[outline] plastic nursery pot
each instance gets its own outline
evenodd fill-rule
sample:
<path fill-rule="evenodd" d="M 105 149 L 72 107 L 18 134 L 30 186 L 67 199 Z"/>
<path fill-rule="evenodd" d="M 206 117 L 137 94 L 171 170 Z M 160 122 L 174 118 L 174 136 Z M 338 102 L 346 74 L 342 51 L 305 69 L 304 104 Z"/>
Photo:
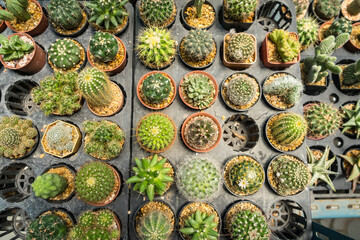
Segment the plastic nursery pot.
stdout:
<path fill-rule="evenodd" d="M 114 36 L 118 42 L 118 45 L 120 45 L 121 45 L 124 52 L 121 54 L 117 53 L 120 55 L 123 55 L 122 61 L 117 65 L 112 68 L 108 69 L 103 69 L 99 67 L 98 66 L 96 63 L 97 61 L 94 56 L 90 53 L 89 46 L 87 49 L 87 58 L 89 62 L 92 66 L 101 70 L 105 72 L 110 76 L 116 75 L 117 74 L 123 71 L 126 66 L 127 62 L 126 58 L 127 55 L 126 48 L 123 42 L 118 37 Z M 118 56 L 118 54 L 113 61 L 106 63 L 106 67 L 109 66 L 110 66 L 111 62 L 116 61 Z M 120 46 L 119 46 L 119 50 L 120 50 Z"/>
<path fill-rule="evenodd" d="M 360 33 L 360 22 L 358 22 L 351 25 L 353 26 L 352 34 L 350 36 L 350 40 L 346 42 L 344 46 L 348 51 L 353 52 L 359 52 L 360 50 L 360 45 L 359 40 L 358 40 L 356 35 L 354 34 L 353 33 L 356 32 Z M 359 32 L 358 30 L 359 28 Z"/>
<path fill-rule="evenodd" d="M 44 152 L 59 158 L 63 158 L 68 157 L 76 153 L 80 147 L 82 138 L 82 135 L 78 127 L 70 123 L 59 120 L 57 120 L 47 126 L 44 134 L 41 140 L 41 142 Z M 71 127 L 72 129 L 73 140 L 72 140 L 74 144 L 72 150 L 69 152 L 60 152 L 50 148 L 47 143 L 47 135 L 49 130 L 53 127 L 59 123 L 64 123 L 67 127 Z"/>
<path fill-rule="evenodd" d="M 343 107 L 349 110 L 354 110 L 357 103 L 356 101 L 349 101 L 342 104 L 343 105 L 339 108 L 339 112 L 344 113 L 345 115 L 345 111 L 343 111 Z M 340 130 L 340 131 L 346 136 L 352 139 L 357 139 L 357 130 L 352 128 L 344 132 L 341 131 L 343 131 L 343 127 L 341 125 Z M 346 121 L 343 117 L 342 119 L 342 123 L 345 123 Z"/>
<path fill-rule="evenodd" d="M 177 8 L 175 0 L 174 3 L 174 12 L 172 18 L 166 25 L 160 27 L 163 28 L 168 28 L 168 29 L 172 27 L 175 22 L 177 13 Z M 138 12 L 139 18 L 143 26 L 147 27 L 151 27 L 149 25 L 145 23 L 143 16 L 141 13 L 140 8 L 141 1 L 139 0 L 136 4 L 137 8 L 136 6 Z M 160 69 L 159 69 L 157 70 L 162 70 Z M 154 68 L 153 70 L 155 70 Z"/>
<path fill-rule="evenodd" d="M 330 19 L 322 19 L 317 13 L 315 8 L 317 3 L 322 0 L 315 0 L 311 3 L 310 7 L 311 5 L 310 10 L 311 8 L 312 12 L 315 16 L 319 22 L 323 22 L 332 21 L 337 18 L 340 13 L 340 10 L 339 12 L 336 16 Z"/>
<path fill-rule="evenodd" d="M 329 82 L 330 84 L 329 76 L 324 77 L 323 79 L 318 82 L 312 83 L 307 83 L 306 81 L 307 75 L 308 74 L 304 73 L 304 65 L 301 61 L 300 65 L 301 69 L 301 78 L 303 82 L 305 88 L 304 91 L 305 94 L 313 96 L 318 95 L 325 91 L 329 85 Z"/>
<path fill-rule="evenodd" d="M 353 8 L 352 4 L 356 4 L 357 5 L 356 1 L 350 0 L 344 0 L 341 5 L 341 12 L 342 14 L 346 19 L 351 21 L 356 22 L 360 20 L 360 13 L 359 13 L 355 15 L 349 13 L 348 8 Z M 355 7 L 357 7 L 356 5 Z"/>
<path fill-rule="evenodd" d="M 328 22 L 324 22 L 320 27 L 318 31 L 318 34 L 320 42 L 324 40 L 327 36 L 326 37 L 327 33 L 328 29 L 329 29 L 333 22 L 329 21 Z"/>
<path fill-rule="evenodd" d="M 7 21 L 5 21 L 6 25 L 12 30 L 15 32 L 22 32 L 30 35 L 31 36 L 37 36 L 44 32 L 48 26 L 48 20 L 45 13 L 42 8 L 40 4 L 35 0 L 29 0 L 29 4 L 34 3 L 40 9 L 41 13 L 41 18 L 37 25 L 36 25 L 32 28 L 26 31 L 21 31 L 17 30 L 13 27 L 11 22 Z"/>
<path fill-rule="evenodd" d="M 185 120 L 182 125 L 181 129 L 181 133 L 182 139 L 185 145 L 192 151 L 201 153 L 208 152 L 214 149 L 219 143 L 221 139 L 222 134 L 222 130 L 221 126 L 219 122 L 215 117 L 210 114 L 203 112 L 199 112 L 191 115 L 187 118 Z M 206 117 L 211 119 L 216 125 L 218 129 L 218 134 L 217 139 L 214 144 L 206 149 L 196 149 L 190 146 L 186 139 L 186 136 L 185 131 L 187 127 L 187 125 L 192 119 L 196 117 L 200 117 L 201 116 Z"/>
<path fill-rule="evenodd" d="M 214 24 L 216 20 L 216 11 L 212 3 L 207 0 L 203 3 L 203 11 L 206 6 L 204 5 L 208 5 L 209 8 L 212 8 L 212 10 L 214 13 L 213 20 L 210 24 L 203 26 L 199 27 L 191 26 L 186 19 L 187 18 L 189 17 L 187 13 L 186 13 L 188 9 L 189 8 L 194 6 L 194 0 L 189 0 L 181 10 L 180 15 L 181 22 L 185 28 L 189 30 L 198 28 L 201 29 L 210 29 Z M 206 19 L 209 17 L 205 17 Z"/>
<path fill-rule="evenodd" d="M 257 21 L 264 31 L 269 32 L 274 30 L 275 29 L 283 29 L 285 30 L 289 28 L 292 22 L 292 13 L 287 5 L 282 1 L 277 1 L 271 0 L 273 1 L 267 1 L 260 6 L 258 11 L 257 12 Z"/>
<path fill-rule="evenodd" d="M 22 66 L 17 66 L 13 64 L 10 65 L 11 62 L 15 62 L 16 61 L 6 62 L 3 59 L 3 55 L 0 55 L 0 60 L 4 67 L 10 69 L 15 70 L 28 74 L 34 74 L 40 71 L 44 66 L 46 62 L 46 54 L 44 50 L 37 44 L 31 36 L 25 33 L 15 33 L 11 35 L 7 38 L 9 39 L 14 35 L 18 35 L 19 37 L 23 36 L 31 40 L 34 47 L 34 49 L 32 53 L 26 55 L 29 55 L 28 60 L 26 64 Z"/>
<path fill-rule="evenodd" d="M 338 75 L 339 74 L 336 74 L 332 73 L 332 78 L 335 85 L 338 90 L 344 94 L 352 96 L 357 95 L 360 93 L 360 85 L 358 84 L 357 84 L 353 86 L 347 86 L 342 84 L 344 78 L 342 73 Z M 356 61 L 349 59 L 344 59 L 336 63 L 343 69 L 344 69 L 349 65 L 354 63 Z"/>
<path fill-rule="evenodd" d="M 313 151 L 314 155 L 320 159 L 326 148 L 324 146 L 318 145 L 314 145 L 316 146 L 311 146 L 310 149 L 311 150 Z M 335 160 L 331 166 L 328 170 L 335 172 L 338 172 L 338 167 L 337 160 Z M 330 149 L 328 159 L 332 159 L 334 157 L 336 158 L 336 156 Z M 327 186 L 326 182 L 319 180 L 320 181 L 316 184 L 319 186 Z M 335 179 L 336 175 L 334 174 L 330 174 L 329 176 L 332 181 Z M 316 186 L 314 186 L 310 188 L 316 188 Z"/>
<path fill-rule="evenodd" d="M 200 110 L 200 109 L 201 108 L 192 105 L 186 101 L 187 96 L 183 89 L 183 87 L 181 86 L 187 76 L 195 74 L 204 75 L 211 81 L 213 86 L 214 86 L 213 100 L 212 101 L 206 108 L 202 108 L 201 110 L 207 109 L 208 108 L 213 105 L 217 98 L 218 92 L 218 86 L 216 81 L 214 77 L 210 74 L 204 71 L 193 71 L 189 73 L 188 73 L 184 76 L 180 82 L 179 87 L 179 95 L 184 104 L 193 109 Z"/>
<path fill-rule="evenodd" d="M 306 136 L 306 138 L 311 140 L 316 141 L 321 140 L 327 137 L 328 135 L 329 137 L 329 134 L 325 135 L 322 136 L 322 135 L 319 136 L 309 135 L 309 131 Z M 308 102 L 310 103 L 306 103 L 303 107 L 303 110 L 304 116 L 305 114 L 310 107 L 316 105 L 320 103 L 318 102 Z"/>
<path fill-rule="evenodd" d="M 0 212 L 1 215 L 0 220 L 2 224 L 2 229 L 7 229 L 2 234 L 3 239 L 10 239 L 16 237 L 19 239 L 25 239 L 26 235 L 26 230 L 30 223 L 31 223 L 31 219 L 27 211 L 24 210 L 18 207 L 10 207 L 6 208 Z"/>
<path fill-rule="evenodd" d="M 226 18 L 224 12 L 225 11 L 223 6 L 222 4 L 219 13 L 219 20 L 221 24 L 224 29 L 229 30 L 233 28 L 238 32 L 243 32 L 249 29 L 253 23 L 254 23 L 256 14 L 254 12 L 253 21 L 251 22 L 235 22 L 231 20 Z"/>
<path fill-rule="evenodd" d="M 255 50 L 253 55 L 251 59 L 247 59 L 248 62 L 233 62 L 228 58 L 227 53 L 228 42 L 230 39 L 230 34 L 226 34 L 224 37 L 222 51 L 222 56 L 223 64 L 227 67 L 236 70 L 242 70 L 242 69 L 250 67 L 256 62 L 257 58 L 257 42 L 255 36 L 251 34 L 247 34 L 246 32 L 246 34 L 251 36 L 254 40 L 254 48 Z"/>
<path fill-rule="evenodd" d="M 137 88 L 137 96 L 140 102 L 146 107 L 153 110 L 160 110 L 165 108 L 171 105 L 173 102 L 175 98 L 176 94 L 176 84 L 172 77 L 166 73 L 161 71 L 151 71 L 153 72 L 149 72 L 143 76 L 141 78 L 138 83 Z M 146 98 L 142 92 L 142 88 L 143 82 L 148 76 L 159 73 L 163 75 L 170 80 L 171 86 L 171 91 L 168 97 L 164 102 L 156 104 L 151 104 L 153 103 L 148 102 Z"/>

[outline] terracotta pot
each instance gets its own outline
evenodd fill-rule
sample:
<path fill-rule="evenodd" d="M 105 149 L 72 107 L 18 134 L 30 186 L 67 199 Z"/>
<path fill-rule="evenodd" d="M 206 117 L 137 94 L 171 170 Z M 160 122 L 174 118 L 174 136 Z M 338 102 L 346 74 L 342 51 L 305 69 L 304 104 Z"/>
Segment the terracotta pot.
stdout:
<path fill-rule="evenodd" d="M 346 49 L 352 52 L 358 52 L 360 51 L 360 47 L 358 47 L 351 41 L 351 37 L 350 40 L 344 45 Z M 354 23 L 353 26 L 352 24 L 353 28 L 358 25 L 360 25 L 360 22 L 356 22 L 358 23 Z"/>
<path fill-rule="evenodd" d="M 33 74 L 38 72 L 42 69 L 46 62 L 46 54 L 44 50 L 36 43 L 32 37 L 25 33 L 15 33 L 7 37 L 10 39 L 11 36 L 16 35 L 21 36 L 25 36 L 32 40 L 32 41 L 34 48 L 34 54 L 28 63 L 24 66 L 19 68 L 15 68 L 7 65 L 5 61 L 4 63 L 3 57 L 4 56 L 0 55 L 0 60 L 4 67 L 10 69 L 19 71 L 25 73 L 29 74 Z"/>
<path fill-rule="evenodd" d="M 6 28 L 7 27 L 5 21 L 1 21 L 0 28 L 0 33 L 2 33 Z M 1 7 L 0 5 L 0 9 L 4 9 Z"/>
<path fill-rule="evenodd" d="M 40 4 L 35 0 L 28 0 L 32 2 L 33 2 L 40 8 L 41 12 L 41 19 L 39 22 L 33 29 L 24 32 L 32 36 L 37 36 L 44 32 L 48 26 L 48 20 Z M 6 25 L 12 30 L 16 32 L 20 32 L 13 28 L 10 22 L 6 21 L 5 20 Z"/>
<path fill-rule="evenodd" d="M 105 72 L 109 75 L 112 76 L 117 74 L 121 72 L 125 67 L 127 63 L 126 58 L 127 54 L 126 52 L 126 48 L 123 42 L 118 37 L 114 36 L 119 43 L 123 46 L 124 50 L 124 57 L 121 63 L 112 69 L 107 70 L 99 69 Z M 89 62 L 92 66 L 96 68 L 96 67 L 92 61 L 90 56 L 90 52 L 89 47 L 88 45 L 87 52 L 87 58 Z"/>
<path fill-rule="evenodd" d="M 188 30 L 197 29 L 197 28 L 192 26 L 187 23 L 186 18 L 189 16 L 185 13 L 188 8 L 194 6 L 194 0 L 189 0 L 181 10 L 180 13 L 180 19 L 183 26 Z M 214 20 L 210 25 L 199 29 L 204 29 L 208 30 L 209 29 L 215 24 L 216 18 L 216 12 L 214 7 L 212 3 L 207 0 L 205 0 L 204 4 L 211 6 L 215 13 Z"/>
<path fill-rule="evenodd" d="M 219 143 L 221 139 L 222 135 L 222 130 L 221 126 L 219 122 L 215 117 L 210 114 L 203 112 L 199 112 L 191 115 L 187 118 L 185 120 L 182 125 L 181 129 L 181 133 L 182 139 L 185 145 L 190 149 L 195 152 L 199 152 L 201 153 L 208 152 L 214 149 Z M 196 117 L 197 116 L 205 116 L 210 118 L 214 121 L 218 128 L 218 138 L 216 141 L 210 148 L 202 150 L 195 149 L 189 145 L 186 141 L 185 136 L 185 128 L 187 124 L 192 118 Z"/>
<path fill-rule="evenodd" d="M 137 88 L 137 96 L 140 102 L 146 107 L 153 110 L 160 110 L 165 108 L 172 104 L 173 100 L 174 101 L 176 94 L 176 84 L 172 77 L 171 76 L 164 72 L 160 71 L 151 71 L 153 72 L 149 72 L 143 76 L 141 78 L 138 83 Z M 153 107 L 145 103 L 141 97 L 140 96 L 140 86 L 145 79 L 150 75 L 157 74 L 155 73 L 159 73 L 165 75 L 168 79 L 169 77 L 170 81 L 174 88 L 174 92 L 173 96 L 169 102 L 163 106 L 161 107 Z"/>
<path fill-rule="evenodd" d="M 200 74 L 204 75 L 210 79 L 213 82 L 215 90 L 215 94 L 212 102 L 206 107 L 201 110 L 209 108 L 216 100 L 218 95 L 219 90 L 218 89 L 218 85 L 214 77 L 210 74 L 204 71 L 192 71 L 184 76 L 180 82 L 179 87 L 179 95 L 184 104 L 193 109 L 200 110 L 200 108 L 192 105 L 185 101 L 185 97 L 182 92 L 182 88 L 181 86 L 184 81 L 184 78 L 190 75 L 195 74 Z"/>

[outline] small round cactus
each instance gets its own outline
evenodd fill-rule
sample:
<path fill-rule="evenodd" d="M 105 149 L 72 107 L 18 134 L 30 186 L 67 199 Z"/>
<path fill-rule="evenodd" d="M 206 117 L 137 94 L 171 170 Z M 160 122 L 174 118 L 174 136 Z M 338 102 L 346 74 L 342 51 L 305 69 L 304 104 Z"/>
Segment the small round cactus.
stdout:
<path fill-rule="evenodd" d="M 141 222 L 137 225 L 139 237 L 143 240 L 165 240 L 170 239 L 170 237 L 173 231 L 173 226 L 168 216 L 162 212 L 154 210 L 147 213 L 142 217 Z"/>
<path fill-rule="evenodd" d="M 50 2 L 47 8 L 49 15 L 50 18 L 57 28 L 58 27 L 59 27 L 65 30 L 72 30 L 78 28 L 81 23 L 83 19 L 83 11 L 78 1 L 76 0 L 50 0 Z"/>
<path fill-rule="evenodd" d="M 89 45 L 89 50 L 92 55 L 98 60 L 102 62 L 109 62 L 115 59 L 119 49 L 117 39 L 112 35 L 108 33 L 99 31 L 95 33 L 93 37 L 91 39 Z"/>
<path fill-rule="evenodd" d="M 76 67 L 80 62 L 81 60 L 81 53 L 82 49 L 71 39 L 57 39 L 56 42 L 51 44 L 49 49 L 48 52 L 48 57 L 50 61 L 57 69 L 66 71 Z"/>
<path fill-rule="evenodd" d="M 214 48 L 214 41 L 211 34 L 206 30 L 197 29 L 195 30 L 191 30 L 188 35 L 184 37 L 183 42 L 183 46 L 184 54 L 192 60 L 197 62 L 202 61 L 207 57 L 208 57 L 213 50 Z"/>
<path fill-rule="evenodd" d="M 341 6 L 341 0 L 321 0 L 316 3 L 315 8 L 317 15 L 321 18 L 326 20 L 331 19 L 337 16 L 339 13 Z"/>
<path fill-rule="evenodd" d="M 164 75 L 160 73 L 155 73 L 148 76 L 144 79 L 142 87 L 142 91 L 147 100 L 151 103 L 155 104 L 160 103 L 164 101 L 168 98 L 171 91 L 171 83 L 169 78 Z"/>
<path fill-rule="evenodd" d="M 35 196 L 40 197 L 44 199 L 52 198 L 59 195 L 60 194 L 66 189 L 68 183 L 67 182 L 66 178 L 63 177 L 58 174 L 52 173 L 44 173 L 46 174 L 39 175 L 31 185 L 35 194 Z"/>
<path fill-rule="evenodd" d="M 68 230 L 65 222 L 58 216 L 54 214 L 47 214 L 39 217 L 34 220 L 27 229 L 27 234 L 25 239 L 28 240 L 40 239 L 53 240 L 64 240 L 67 238 Z"/>
<path fill-rule="evenodd" d="M 164 27 L 169 24 L 170 24 L 171 20 L 174 19 L 176 13 L 176 9 L 175 5 L 174 0 L 141 0 L 139 8 L 140 10 L 140 16 L 142 20 L 147 26 L 160 27 Z"/>
<path fill-rule="evenodd" d="M 46 139 L 47 147 L 58 152 L 70 152 L 72 151 L 74 147 L 73 136 L 73 128 L 67 125 L 63 122 L 58 122 L 49 129 L 47 130 L 46 135 Z"/>
<path fill-rule="evenodd" d="M 297 21 L 297 26 L 299 41 L 302 47 L 302 49 L 305 49 L 309 47 L 314 45 L 318 40 L 318 36 L 319 26 L 315 18 L 309 16 L 301 19 Z"/>
<path fill-rule="evenodd" d="M 304 12 L 306 12 L 309 6 L 309 0 L 293 0 L 293 2 L 295 6 L 296 11 L 297 19 L 299 19 L 303 16 Z"/>
<path fill-rule="evenodd" d="M 258 2 L 258 0 L 224 0 L 224 5 L 223 3 L 224 9 L 224 14 L 226 18 L 228 18 L 233 21 L 238 22 L 244 22 L 253 14 L 256 9 Z"/>
<path fill-rule="evenodd" d="M 10 128 L 6 128 L 0 131 L 0 142 L 3 146 L 8 147 L 14 147 L 20 143 L 20 136 L 19 132 L 14 129 Z"/>
<path fill-rule="evenodd" d="M 351 34 L 352 30 L 352 21 L 346 19 L 346 18 L 343 17 L 339 19 L 334 21 L 329 28 L 326 34 L 327 36 L 332 35 L 336 37 L 343 33 L 346 33 Z"/>
<path fill-rule="evenodd" d="M 230 39 L 228 43 L 227 52 L 230 59 L 231 60 L 235 62 L 243 62 L 248 59 L 252 57 L 255 51 L 255 42 L 252 36 L 248 34 L 244 33 L 231 33 L 230 35 Z"/>
<path fill-rule="evenodd" d="M 226 93 L 228 98 L 231 103 L 237 106 L 242 106 L 251 103 L 254 98 L 255 98 L 256 92 L 256 86 L 253 79 L 249 76 L 245 75 L 240 75 L 242 76 L 236 76 L 230 80 L 230 81 L 226 89 Z"/>

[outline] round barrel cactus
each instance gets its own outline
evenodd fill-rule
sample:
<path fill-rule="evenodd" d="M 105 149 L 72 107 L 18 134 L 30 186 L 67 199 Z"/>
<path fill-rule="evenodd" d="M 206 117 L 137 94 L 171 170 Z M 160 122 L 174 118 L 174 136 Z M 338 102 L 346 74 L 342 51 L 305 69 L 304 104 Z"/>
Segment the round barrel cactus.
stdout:
<path fill-rule="evenodd" d="M 248 18 L 250 17 L 252 13 L 254 13 L 258 3 L 258 0 L 224 0 L 224 5 L 223 3 L 224 9 L 224 13 L 226 17 L 234 21 L 239 22 L 243 22 Z"/>
<path fill-rule="evenodd" d="M 139 224 L 138 229 L 138 234 L 140 235 L 141 239 L 152 240 L 160 240 L 165 239 L 163 240 L 169 239 L 171 235 L 173 230 L 173 226 L 171 222 L 171 221 L 167 215 L 160 211 L 154 210 L 152 210 L 144 215 L 141 219 L 141 221 Z"/>
<path fill-rule="evenodd" d="M 236 76 L 230 80 L 230 81 L 226 89 L 227 95 L 228 98 L 231 103 L 237 106 L 241 106 L 245 105 L 249 103 L 255 98 L 256 90 L 256 85 L 254 84 L 254 80 L 250 77 L 246 75 L 242 75 L 240 76 Z"/>
<path fill-rule="evenodd" d="M 214 48 L 214 41 L 211 34 L 206 30 L 197 29 L 195 30 L 191 30 L 188 35 L 184 38 L 183 43 L 183 48 L 185 55 L 194 61 L 201 61 L 205 59 L 206 57 L 210 55 Z"/>
<path fill-rule="evenodd" d="M 143 21 L 147 26 L 162 27 L 170 23 L 170 19 L 172 19 L 176 13 L 176 10 L 174 0 L 141 0 L 140 5 L 140 15 Z"/>
<path fill-rule="evenodd" d="M 169 78 L 160 73 L 156 73 L 150 75 L 145 78 L 143 82 L 142 91 L 146 98 L 152 103 L 157 104 L 155 103 L 160 103 L 167 99 L 171 91 L 171 83 Z"/>
<path fill-rule="evenodd" d="M 71 39 L 57 39 L 56 42 L 51 44 L 49 49 L 48 52 L 48 56 L 51 63 L 58 69 L 66 71 L 71 69 L 75 67 L 76 65 L 80 63 L 81 59 L 81 50 L 79 46 Z"/>
<path fill-rule="evenodd" d="M 96 32 L 94 36 L 91 39 L 89 45 L 89 50 L 92 55 L 97 59 L 102 62 L 108 62 L 114 60 L 119 50 L 118 43 L 117 39 L 112 35 L 108 33 L 104 32 Z"/>
<path fill-rule="evenodd" d="M 255 51 L 255 42 L 252 36 L 248 34 L 244 33 L 234 33 L 236 34 L 232 34 L 230 40 L 228 44 L 228 52 L 229 58 L 233 61 L 238 62 L 242 62 L 250 58 L 251 58 Z"/>
<path fill-rule="evenodd" d="M 66 224 L 62 219 L 62 218 L 57 215 L 53 214 L 47 214 L 39 217 L 34 220 L 29 226 L 27 230 L 26 240 L 42 239 L 51 240 L 63 240 L 67 239 L 68 230 Z"/>
<path fill-rule="evenodd" d="M 78 1 L 76 0 L 50 0 L 50 2 L 47 8 L 49 15 L 50 18 L 55 25 L 65 30 L 72 30 L 78 28 L 83 18 L 83 11 Z"/>

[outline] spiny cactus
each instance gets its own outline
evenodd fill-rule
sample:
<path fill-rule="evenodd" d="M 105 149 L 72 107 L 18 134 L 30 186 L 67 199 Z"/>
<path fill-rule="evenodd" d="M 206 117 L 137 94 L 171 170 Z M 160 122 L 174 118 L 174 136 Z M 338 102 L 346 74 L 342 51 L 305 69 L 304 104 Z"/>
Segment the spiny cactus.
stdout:
<path fill-rule="evenodd" d="M 19 35 L 14 35 L 10 37 L 10 40 L 6 37 L 0 34 L 0 42 L 1 46 L 0 51 L 0 55 L 2 55 L 5 62 L 11 61 L 23 58 L 25 54 L 29 54 L 30 53 L 34 50 L 34 46 L 31 44 L 21 39 Z"/>
<path fill-rule="evenodd" d="M 331 19 L 337 16 L 339 13 L 341 6 L 341 0 L 321 0 L 320 2 L 319 0 L 315 6 L 315 8 L 316 12 L 319 17 L 326 20 Z"/>
<path fill-rule="evenodd" d="M 139 222 L 138 230 L 139 228 L 138 233 L 141 239 L 144 240 L 169 240 L 173 230 L 173 226 L 168 216 L 163 213 L 164 212 L 153 210 L 148 213 L 144 216 L 142 218 L 140 224 Z"/>
<path fill-rule="evenodd" d="M 47 8 L 49 16 L 52 21 L 55 25 L 57 27 L 59 27 L 65 30 L 70 30 L 77 29 L 80 25 L 83 19 L 83 11 L 78 1 L 76 0 L 50 0 L 50 2 Z"/>
<path fill-rule="evenodd" d="M 92 55 L 97 59 L 102 62 L 108 62 L 114 60 L 119 50 L 118 43 L 117 39 L 112 35 L 108 33 L 99 31 L 95 33 L 93 37 L 91 39 L 89 45 L 89 50 Z"/>
<path fill-rule="evenodd" d="M 258 2 L 257 0 L 224 0 L 223 4 L 224 10 L 224 15 L 228 18 L 234 21 L 239 22 L 244 22 L 255 12 Z"/>
<path fill-rule="evenodd" d="M 347 6 L 347 10 L 350 15 L 356 15 L 360 13 L 360 0 L 352 0 L 350 4 Z"/>
<path fill-rule="evenodd" d="M 356 134 L 356 136 L 357 140 L 360 136 L 360 99 L 359 99 L 356 104 L 353 110 L 347 109 L 344 107 L 343 106 L 341 107 L 344 112 L 344 114 L 341 114 L 341 116 L 344 120 L 342 121 L 344 122 L 342 125 L 343 128 L 342 133 L 343 133 L 349 130 L 354 130 Z"/>
<path fill-rule="evenodd" d="M 346 176 L 346 182 L 348 182 L 352 181 L 352 192 L 354 193 L 358 181 L 360 177 L 360 156 L 355 154 L 345 154 L 347 155 L 338 155 L 345 160 L 344 164 L 345 163 L 347 164 L 345 168 Z M 351 153 L 351 149 L 350 152 Z"/>
<path fill-rule="evenodd" d="M 56 42 L 51 44 L 49 49 L 48 52 L 48 57 L 52 64 L 58 69 L 66 71 L 71 69 L 75 67 L 76 65 L 80 63 L 81 59 L 81 50 L 79 46 L 71 39 L 66 39 L 68 38 L 64 39 L 57 39 Z"/>
<path fill-rule="evenodd" d="M 30 19 L 31 15 L 27 10 L 29 4 L 28 0 L 6 0 L 5 3 L 6 10 L 0 9 L 0 18 L 1 20 L 10 21 L 16 19 L 18 20 L 16 21 L 24 22 Z"/>
<path fill-rule="evenodd" d="M 314 45 L 318 40 L 318 36 L 319 26 L 315 18 L 314 18 L 310 16 L 303 18 L 299 20 L 297 20 L 297 26 L 299 41 L 303 49 L 305 49 Z"/>
<path fill-rule="evenodd" d="M 60 194 L 65 190 L 68 184 L 67 179 L 58 174 L 52 173 L 44 173 L 46 174 L 39 175 L 31 185 L 35 194 L 35 196 L 40 197 L 44 199 L 52 198 L 59 195 Z"/>
<path fill-rule="evenodd" d="M 155 104 L 160 103 L 164 101 L 168 98 L 171 91 L 171 83 L 170 79 L 163 74 L 159 73 L 155 73 L 148 76 L 144 79 L 142 87 L 142 91 L 147 100 L 150 102 Z"/>
<path fill-rule="evenodd" d="M 48 147 L 53 150 L 60 152 L 71 152 L 74 146 L 73 137 L 73 128 L 67 125 L 63 122 L 58 122 L 49 129 L 48 130 L 46 134 L 46 138 L 47 146 Z"/>
<path fill-rule="evenodd" d="M 215 89 L 213 83 L 212 85 L 211 81 L 206 75 L 193 73 L 185 77 L 181 85 L 181 87 L 186 96 L 186 97 L 185 101 L 189 103 L 191 105 L 200 109 L 206 108 L 213 102 L 214 98 L 214 93 Z"/>
<path fill-rule="evenodd" d="M 217 229 L 218 223 L 214 221 L 215 215 L 216 214 L 209 215 L 205 212 L 200 212 L 202 211 L 198 210 L 197 211 L 188 217 L 185 221 L 185 227 L 181 228 L 180 232 L 190 237 L 190 239 L 207 240 L 217 240 L 219 235 L 217 231 L 213 229 Z"/>
<path fill-rule="evenodd" d="M 308 9 L 309 4 L 309 0 L 293 0 L 293 2 L 295 6 L 296 11 L 297 19 L 299 19 L 299 17 L 304 11 Z"/>
<path fill-rule="evenodd" d="M 203 61 L 206 57 L 210 55 L 214 48 L 214 41 L 211 34 L 206 30 L 196 29 L 195 30 L 191 30 L 187 36 L 183 39 L 183 46 L 184 54 L 192 60 L 197 62 L 199 61 Z"/>
<path fill-rule="evenodd" d="M 228 43 L 228 55 L 230 59 L 231 60 L 235 62 L 243 62 L 248 59 L 252 57 L 255 51 L 255 46 L 254 44 L 255 42 L 252 36 L 248 34 L 244 33 L 230 33 L 230 39 Z"/>
<path fill-rule="evenodd" d="M 176 11 L 174 0 L 141 0 L 139 8 L 140 10 L 140 16 L 143 21 L 147 26 L 158 27 L 164 27 L 170 23 L 171 19 L 175 17 Z"/>
<path fill-rule="evenodd" d="M 176 181 L 177 187 L 181 193 L 187 200 L 192 201 L 206 201 L 213 197 L 216 193 L 218 191 L 221 180 L 220 179 L 220 174 L 217 168 L 209 160 L 203 159 L 191 159 L 186 162 L 180 166 L 178 170 L 176 175 L 177 179 Z"/>
<path fill-rule="evenodd" d="M 65 222 L 58 216 L 54 214 L 47 214 L 39 217 L 34 220 L 27 229 L 27 234 L 25 239 L 28 240 L 40 239 L 53 240 L 63 240 L 67 239 L 68 230 Z"/>
<path fill-rule="evenodd" d="M 137 129 L 137 137 L 139 142 L 147 149 L 154 151 L 161 151 L 168 147 L 172 142 L 174 140 L 176 131 L 174 126 L 172 122 L 168 116 L 164 114 L 157 113 L 153 114 L 149 114 L 144 117 L 140 122 Z"/>
<path fill-rule="evenodd" d="M 206 116 L 196 116 L 187 123 L 185 127 L 184 137 L 188 145 L 193 148 L 197 150 L 205 150 L 211 148 L 216 142 L 218 138 L 218 132 L 219 130 L 215 122 L 210 118 Z"/>
<path fill-rule="evenodd" d="M 344 68 L 343 73 L 342 71 L 343 80 L 342 84 L 347 86 L 356 85 L 360 83 L 360 60 L 359 60 L 354 63 L 350 64 Z"/>
<path fill-rule="evenodd" d="M 89 104 L 93 106 L 103 106 L 101 107 L 108 106 L 113 100 L 113 93 L 111 89 L 111 83 L 106 73 L 102 71 L 95 68 L 86 68 L 80 73 L 78 77 L 77 82 L 78 87 L 82 94 L 86 99 Z"/>
<path fill-rule="evenodd" d="M 171 168 L 163 167 L 166 162 L 166 158 L 159 159 L 157 155 L 155 155 L 151 158 L 145 158 L 141 159 L 135 158 L 136 166 L 132 168 L 135 173 L 135 175 L 131 177 L 127 180 L 127 183 L 135 183 L 133 190 L 138 191 L 142 194 L 145 194 L 145 190 L 150 201 L 154 201 L 153 200 L 155 194 L 163 195 L 166 190 L 167 183 L 175 180 L 167 174 L 171 171 Z"/>
<path fill-rule="evenodd" d="M 242 106 L 246 105 L 251 102 L 255 98 L 256 92 L 256 86 L 253 79 L 250 76 L 246 75 L 242 75 L 240 76 L 236 76 L 230 80 L 230 81 L 226 89 L 226 93 L 228 98 L 231 103 L 237 106 Z"/>
<path fill-rule="evenodd" d="M 352 30 L 352 22 L 343 17 L 339 19 L 332 22 L 332 23 L 326 34 L 328 35 L 326 36 L 332 35 L 336 37 L 343 33 L 346 33 L 351 34 Z"/>
<path fill-rule="evenodd" d="M 280 56 L 284 63 L 289 62 L 290 62 L 300 54 L 300 44 L 298 40 L 295 40 L 290 37 L 290 33 L 282 29 L 274 29 L 269 35 L 270 40 L 276 45 L 276 50 L 277 52 Z"/>

